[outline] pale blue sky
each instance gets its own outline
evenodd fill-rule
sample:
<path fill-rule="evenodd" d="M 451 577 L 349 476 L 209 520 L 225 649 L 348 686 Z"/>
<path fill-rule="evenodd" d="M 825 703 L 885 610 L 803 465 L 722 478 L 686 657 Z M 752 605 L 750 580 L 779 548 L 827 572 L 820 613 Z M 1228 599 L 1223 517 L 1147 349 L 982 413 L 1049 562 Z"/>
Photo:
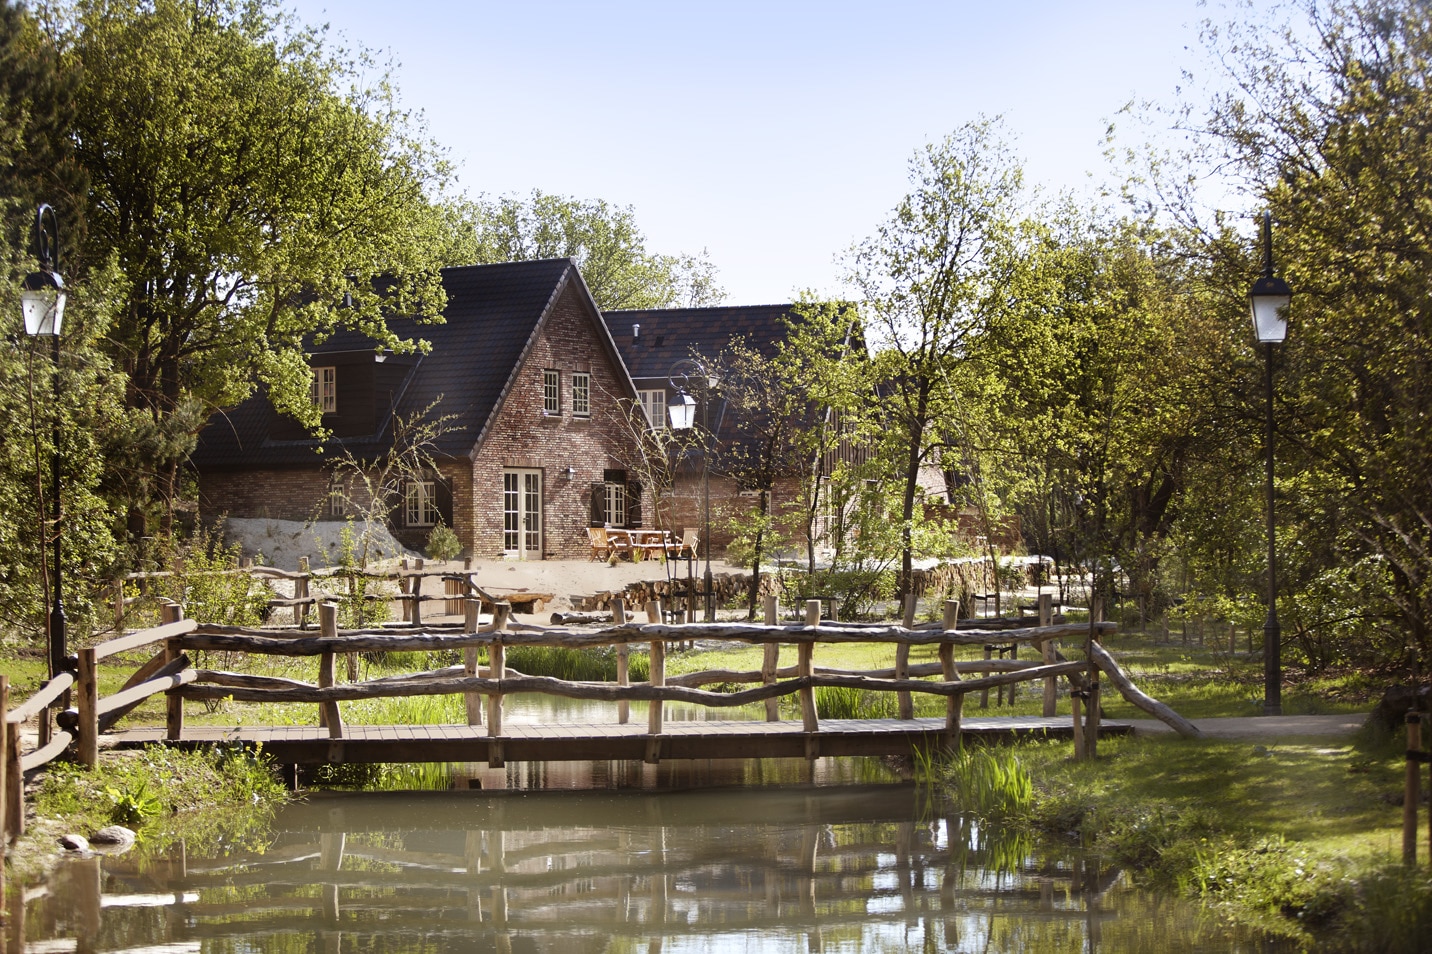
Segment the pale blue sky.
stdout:
<path fill-rule="evenodd" d="M 1082 186 L 1090 173 L 1107 181 L 1102 151 L 1106 125 L 1133 98 L 1172 102 L 1182 69 L 1198 65 L 1198 24 L 1207 12 L 1194 0 L 1075 2 L 742 2 L 441 2 L 437 0 L 289 0 L 308 24 L 328 23 L 342 39 L 397 58 L 395 74 L 405 105 L 425 112 L 431 135 L 449 148 L 465 192 L 496 195 L 542 191 L 631 205 L 653 251 L 709 251 L 733 305 L 788 300 L 801 288 L 838 293 L 841 253 L 873 230 L 905 192 L 908 159 L 918 147 L 981 115 L 1004 114 L 1006 134 L 1021 155 L 1030 181 L 1050 189 Z"/>

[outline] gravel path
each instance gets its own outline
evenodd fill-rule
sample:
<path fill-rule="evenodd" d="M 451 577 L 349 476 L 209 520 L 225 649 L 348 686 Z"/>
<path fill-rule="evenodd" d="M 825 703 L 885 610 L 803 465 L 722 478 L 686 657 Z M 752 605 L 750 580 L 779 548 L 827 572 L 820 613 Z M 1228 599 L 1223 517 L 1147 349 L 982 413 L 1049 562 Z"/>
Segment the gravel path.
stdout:
<path fill-rule="evenodd" d="M 1293 737 L 1349 738 L 1364 725 L 1368 716 L 1364 713 L 1337 715 L 1229 717 L 1192 720 L 1207 738 L 1242 739 L 1273 741 Z M 1172 729 L 1159 720 L 1127 720 L 1134 728 L 1136 734 L 1173 733 Z"/>

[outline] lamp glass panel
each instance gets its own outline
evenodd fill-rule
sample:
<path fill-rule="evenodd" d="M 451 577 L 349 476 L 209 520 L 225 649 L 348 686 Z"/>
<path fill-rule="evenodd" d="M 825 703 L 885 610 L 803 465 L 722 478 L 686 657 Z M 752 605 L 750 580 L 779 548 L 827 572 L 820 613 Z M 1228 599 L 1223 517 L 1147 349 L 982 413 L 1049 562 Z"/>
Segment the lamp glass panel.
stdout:
<path fill-rule="evenodd" d="M 1257 339 L 1260 343 L 1279 343 L 1285 340 L 1287 331 L 1286 313 L 1291 300 L 1291 295 L 1250 295 L 1251 310 Z"/>
<path fill-rule="evenodd" d="M 689 395 L 683 393 L 677 395 L 676 399 L 668 406 L 668 411 L 673 428 L 679 430 L 689 429 L 694 425 L 696 401 Z"/>
<path fill-rule="evenodd" d="M 21 295 L 26 334 L 32 336 L 51 336 L 60 334 L 66 297 L 65 293 L 51 290 L 25 290 Z"/>

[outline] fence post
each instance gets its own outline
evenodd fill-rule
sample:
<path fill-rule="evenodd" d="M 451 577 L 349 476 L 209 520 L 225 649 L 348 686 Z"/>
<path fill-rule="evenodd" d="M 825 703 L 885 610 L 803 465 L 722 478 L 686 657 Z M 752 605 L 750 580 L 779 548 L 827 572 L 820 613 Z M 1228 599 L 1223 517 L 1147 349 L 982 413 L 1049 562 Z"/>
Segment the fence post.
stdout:
<path fill-rule="evenodd" d="M 895 679 L 904 680 L 909 678 L 909 665 L 910 645 L 902 642 L 896 645 Z M 905 629 L 913 629 L 918 598 L 913 594 L 907 594 L 904 599 L 903 616 L 902 622 Z M 911 693 L 900 689 L 897 693 L 898 707 L 898 717 L 903 720 L 913 719 L 913 705 Z"/>
<path fill-rule="evenodd" d="M 1074 756 L 1076 760 L 1083 760 L 1085 753 L 1085 739 L 1082 721 L 1082 702 L 1086 695 L 1085 690 L 1071 689 L 1071 713 Z"/>
<path fill-rule="evenodd" d="M 319 711 L 319 724 L 328 728 L 330 739 L 343 738 L 343 727 L 338 702 L 320 702 Z M 319 604 L 318 611 L 321 637 L 336 638 L 338 634 L 337 623 L 337 603 L 330 601 Z M 319 689 L 335 686 L 335 653 L 331 650 L 321 653 L 318 680 Z"/>
<path fill-rule="evenodd" d="M 489 678 L 498 682 L 498 688 L 488 697 L 488 721 L 489 753 L 488 763 L 490 768 L 500 768 L 506 764 L 501 740 L 503 699 L 500 683 L 505 676 L 505 648 L 500 637 L 506 630 L 511 610 L 510 603 L 498 602 L 493 605 L 493 629 L 494 639 L 489 648 Z"/>
<path fill-rule="evenodd" d="M 480 600 L 470 597 L 463 600 L 464 618 L 464 633 L 469 635 L 478 633 L 479 628 Z M 482 725 L 482 695 L 474 691 L 464 693 L 467 725 Z M 467 678 L 475 678 L 478 674 L 478 646 L 469 646 L 464 648 L 464 671 Z"/>
<path fill-rule="evenodd" d="M 1420 712 L 1410 711 L 1405 715 L 1406 737 L 1405 783 L 1403 805 L 1403 840 L 1402 851 L 1404 864 L 1411 865 L 1416 864 L 1418 814 L 1420 798 L 1420 782 L 1422 754 L 1421 725 L 1422 717 Z"/>
<path fill-rule="evenodd" d="M 176 688 L 166 692 L 166 739 L 171 740 L 180 740 L 183 729 L 183 700 Z M 167 603 L 160 607 L 161 624 L 175 623 L 183 619 L 183 605 L 176 603 Z M 177 661 L 182 654 L 180 637 L 171 637 L 165 644 L 165 663 Z"/>
<path fill-rule="evenodd" d="M 630 645 L 624 641 L 618 644 L 616 651 L 616 671 L 618 688 L 630 687 L 630 674 L 629 667 Z M 626 622 L 626 606 L 624 598 L 615 598 L 612 603 L 613 622 L 615 626 L 623 626 Z M 618 720 L 619 724 L 628 724 L 630 717 L 630 704 L 628 700 L 622 699 L 617 702 Z"/>
<path fill-rule="evenodd" d="M 122 633 L 124 616 L 124 582 L 121 578 L 112 584 L 113 594 L 114 627 L 115 633 Z"/>
<path fill-rule="evenodd" d="M 8 799 L 9 745 L 9 731 L 0 731 L 0 898 L 4 898 L 4 868 L 6 841 L 4 827 L 4 823 L 7 818 L 6 803 Z M 5 717 L 4 726 L 8 726 L 9 689 L 8 676 L 0 673 L 0 717 Z"/>
<path fill-rule="evenodd" d="M 798 691 L 803 721 L 803 728 L 806 733 L 817 733 L 819 729 L 819 717 L 813 688 L 808 685 Z M 809 679 L 813 674 L 813 658 L 814 638 L 802 640 L 798 645 L 798 670 L 800 678 Z M 819 626 L 821 605 L 819 600 L 806 600 L 806 625 L 813 627 Z M 808 758 L 812 757 L 808 746 Z"/>
<path fill-rule="evenodd" d="M 1057 682 L 1055 677 L 1045 677 L 1043 688 L 1043 717 L 1055 717 L 1057 709 Z M 1038 597 L 1038 626 L 1043 627 L 1051 626 L 1053 617 L 1053 594 L 1040 593 Z M 1042 660 L 1045 665 L 1053 665 L 1056 661 L 1056 650 L 1052 639 L 1045 639 L 1041 644 Z"/>
<path fill-rule="evenodd" d="M 294 594 L 295 600 L 306 600 L 310 595 L 309 559 L 305 556 L 299 558 L 298 569 L 302 575 L 295 579 L 294 586 Z M 296 602 L 293 611 L 293 619 L 295 624 L 302 628 L 306 627 L 308 611 L 308 604 Z"/>
<path fill-rule="evenodd" d="M 421 607 L 421 593 L 423 576 L 413 576 L 411 580 L 411 613 L 410 617 L 411 623 L 415 626 L 421 625 L 422 612 Z M 425 561 L 418 557 L 415 561 L 415 568 L 420 574 L 425 566 Z"/>
<path fill-rule="evenodd" d="M 947 697 L 946 748 L 952 751 L 958 751 L 962 744 L 962 710 L 964 694 L 960 694 Z M 947 683 L 961 681 L 954 661 L 954 643 L 942 642 L 939 649 L 943 678 Z M 945 600 L 943 607 L 943 628 L 946 633 L 956 630 L 958 617 L 959 600 Z"/>
<path fill-rule="evenodd" d="M 762 685 L 771 685 L 777 683 L 778 677 L 780 643 L 766 643 L 763 648 Z M 779 606 L 778 597 L 774 594 L 766 594 L 763 598 L 764 623 L 768 626 L 779 626 Z M 779 697 L 772 697 L 765 700 L 766 721 L 771 722 L 780 721 L 779 707 L 780 703 Z"/>
<path fill-rule="evenodd" d="M 11 841 L 25 833 L 25 817 L 23 787 L 23 772 L 21 762 L 21 749 L 20 724 L 7 721 L 4 726 L 6 743 L 5 748 L 5 773 L 4 826 L 6 834 Z"/>
<path fill-rule="evenodd" d="M 93 647 L 78 649 L 78 684 L 77 699 L 78 721 L 78 757 L 82 765 L 91 770 L 97 767 L 98 757 L 98 696 L 96 667 L 97 663 L 96 652 Z"/>
<path fill-rule="evenodd" d="M 649 701 L 648 712 L 648 741 L 645 762 L 655 765 L 659 760 L 660 735 L 663 729 L 663 702 L 657 698 Z M 665 663 L 665 641 L 657 638 L 650 643 L 649 674 L 649 685 L 656 687 L 664 686 L 666 682 Z M 661 623 L 663 618 L 661 601 L 654 600 L 646 603 L 645 607 L 649 623 Z"/>

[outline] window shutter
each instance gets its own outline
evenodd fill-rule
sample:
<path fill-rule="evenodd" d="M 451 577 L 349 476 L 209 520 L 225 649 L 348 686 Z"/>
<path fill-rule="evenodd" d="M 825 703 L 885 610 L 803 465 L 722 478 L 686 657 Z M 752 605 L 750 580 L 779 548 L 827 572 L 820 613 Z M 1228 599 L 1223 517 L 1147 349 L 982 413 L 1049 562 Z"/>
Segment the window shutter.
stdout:
<path fill-rule="evenodd" d="M 592 483 L 590 487 L 590 526 L 601 527 L 606 524 L 605 505 L 605 483 Z"/>
<path fill-rule="evenodd" d="M 631 527 L 640 527 L 642 522 L 641 513 L 641 496 L 642 488 L 640 483 L 636 481 L 630 481 L 627 485 L 627 525 Z"/>

